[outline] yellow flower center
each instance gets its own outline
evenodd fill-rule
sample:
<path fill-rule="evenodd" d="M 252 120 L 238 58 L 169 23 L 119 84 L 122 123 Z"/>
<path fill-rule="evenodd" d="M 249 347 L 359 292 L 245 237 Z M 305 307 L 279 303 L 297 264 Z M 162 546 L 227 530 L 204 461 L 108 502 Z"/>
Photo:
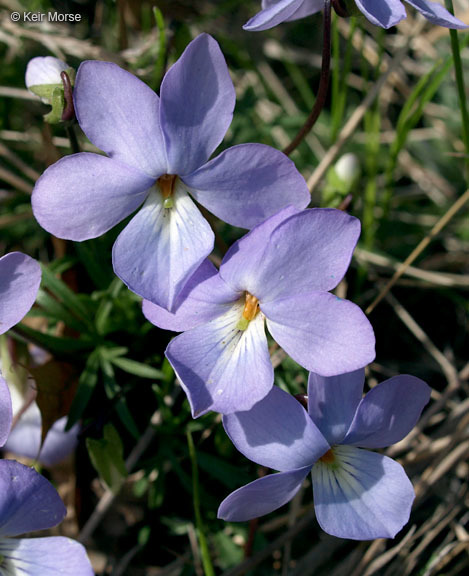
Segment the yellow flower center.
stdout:
<path fill-rule="evenodd" d="M 237 325 L 238 330 L 246 330 L 250 323 L 256 316 L 260 310 L 259 306 L 259 302 L 257 298 L 248 292 L 245 292 L 245 303 L 242 316 Z"/>

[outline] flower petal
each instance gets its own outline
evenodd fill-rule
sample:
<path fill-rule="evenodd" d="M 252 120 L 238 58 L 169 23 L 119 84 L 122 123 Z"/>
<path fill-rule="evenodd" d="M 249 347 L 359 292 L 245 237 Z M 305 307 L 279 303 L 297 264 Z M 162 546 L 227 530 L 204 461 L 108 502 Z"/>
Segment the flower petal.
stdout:
<path fill-rule="evenodd" d="M 387 29 L 399 23 L 401 20 L 406 18 L 406 11 L 400 0 L 381 0 L 378 2 L 375 0 L 355 0 L 356 5 L 369 21 L 373 24 Z"/>
<path fill-rule="evenodd" d="M 0 334 L 4 333 L 17 323 L 21 321 L 33 305 L 37 295 L 41 280 L 41 271 L 40 266 L 37 261 L 26 255 L 19 252 L 12 252 L 0 258 Z"/>
<path fill-rule="evenodd" d="M 367 393 L 358 406 L 354 419 L 343 442 L 345 444 L 355 445 L 367 448 L 380 448 L 389 446 L 403 439 L 410 432 L 417 422 L 424 407 L 429 402 L 431 389 L 427 384 L 418 378 L 408 375 L 399 375 L 381 383 Z"/>
<path fill-rule="evenodd" d="M 238 330 L 237 324 L 242 315 L 244 303 L 238 302 L 226 313 L 210 322 L 183 333 L 171 341 L 166 350 L 166 355 L 176 373 L 188 397 L 191 406 L 193 417 L 197 417 L 212 409 L 223 414 L 248 409 L 267 395 L 273 384 L 273 370 L 269 355 L 263 317 L 260 313 L 250 323 L 246 330 Z"/>
<path fill-rule="evenodd" d="M 230 148 L 188 176 L 184 176 L 184 182 L 190 187 L 190 191 L 196 200 L 223 221 L 235 226 L 250 229 L 290 204 L 299 209 L 304 209 L 310 203 L 310 194 L 305 181 L 291 160 L 280 151 L 262 144 L 243 144 Z"/>
<path fill-rule="evenodd" d="M 53 527 L 62 521 L 66 514 L 66 510 L 55 488 L 42 476 L 33 469 L 11 460 L 0 460 L 0 537 L 13 537 L 29 532 Z"/>
<path fill-rule="evenodd" d="M 235 102 L 235 92 L 224 57 L 217 42 L 208 34 L 201 34 L 189 44 L 180 58 L 168 71 L 163 80 L 160 92 L 161 98 L 160 119 L 165 141 L 168 164 L 168 173 L 182 175 L 190 173 L 204 164 L 223 139 L 232 119 Z"/>
<path fill-rule="evenodd" d="M 77 73 L 74 91 L 74 100 L 76 115 L 80 126 L 92 143 L 113 158 L 135 168 L 151 177 L 155 178 L 167 172 L 167 163 L 162 132 L 160 127 L 159 112 L 160 103 L 157 95 L 147 85 L 132 74 L 124 70 L 114 63 L 98 61 L 85 61 L 80 66 Z"/>
<path fill-rule="evenodd" d="M 12 405 L 10 395 L 9 388 L 6 382 L 0 374 L 0 447 L 4 445 L 7 440 L 8 436 L 10 432 L 12 421 Z"/>
<path fill-rule="evenodd" d="M 69 538 L 63 537 L 47 537 L 41 538 L 7 539 L 0 541 L 0 553 L 3 559 L 2 564 L 8 574 L 27 576 L 79 576 L 94 576 L 94 572 L 87 556 L 85 548 L 77 542 Z"/>
<path fill-rule="evenodd" d="M 289 19 L 302 5 L 305 0 L 278 0 L 274 2 L 262 2 L 263 9 L 248 21 L 243 27 L 244 30 L 251 31 L 262 31 L 273 27 Z"/>
<path fill-rule="evenodd" d="M 267 514 L 279 508 L 291 500 L 299 490 L 311 467 L 307 466 L 298 470 L 293 470 L 265 476 L 254 481 L 230 494 L 221 504 L 217 514 L 218 518 L 228 521 L 237 522 L 250 520 Z"/>
<path fill-rule="evenodd" d="M 265 304 L 261 303 L 261 308 L 267 319 L 268 328 L 273 337 L 293 359 L 307 369 L 323 376 L 331 376 L 355 370 L 371 362 L 375 356 L 375 337 L 370 323 L 358 306 L 328 293 L 313 292 L 311 293 L 275 301 Z"/>
<path fill-rule="evenodd" d="M 297 213 L 297 209 L 292 206 L 287 207 L 257 226 L 239 240 L 232 245 L 225 255 L 220 267 L 220 277 L 235 290 L 242 291 L 247 290 L 253 293 L 260 289 L 258 277 L 264 261 L 264 256 L 272 231 L 284 220 L 293 214 Z"/>
<path fill-rule="evenodd" d="M 458 19 L 442 6 L 436 2 L 428 0 L 404 0 L 410 5 L 420 12 L 424 17 L 434 24 L 454 29 L 465 29 L 469 27 Z"/>
<path fill-rule="evenodd" d="M 315 290 L 326 291 L 333 289 L 343 277 L 350 263 L 353 252 L 360 233 L 360 224 L 359 220 L 341 211 L 333 209 L 310 209 L 295 214 L 278 225 L 272 233 L 263 256 L 262 265 L 257 274 L 258 278 L 255 295 L 261 302 L 265 302 Z"/>
<path fill-rule="evenodd" d="M 25 82 L 26 86 L 29 90 L 32 86 L 44 85 L 63 84 L 60 75 L 62 71 L 66 71 L 69 67 L 65 62 L 52 56 L 40 57 L 41 56 L 30 59 L 26 67 Z"/>
<path fill-rule="evenodd" d="M 331 448 L 304 408 L 293 396 L 274 386 L 267 396 L 248 410 L 223 416 L 223 424 L 226 432 L 237 449 L 249 459 L 259 464 L 276 470 L 285 471 L 312 465 L 319 458 Z"/>
<path fill-rule="evenodd" d="M 312 420 L 323 434 L 330 444 L 339 444 L 345 436 L 355 415 L 358 406 L 362 398 L 365 374 L 362 368 L 352 372 L 330 377 L 324 377 L 311 372 L 308 381 L 308 411 Z"/>
<path fill-rule="evenodd" d="M 163 329 L 179 332 L 185 331 L 207 322 L 221 315 L 230 308 L 232 303 L 240 298 L 241 294 L 232 290 L 221 278 L 215 267 L 207 258 L 191 277 L 178 296 L 172 313 L 148 300 L 143 300 L 143 312 L 146 318 L 153 324 Z"/>
<path fill-rule="evenodd" d="M 317 519 L 322 529 L 333 536 L 356 540 L 369 540 L 379 538 L 393 538 L 409 520 L 411 506 L 415 496 L 413 488 L 401 465 L 386 456 L 349 446 L 338 446 L 333 449 L 336 461 L 331 465 L 319 460 L 312 469 L 314 503 Z"/>
<path fill-rule="evenodd" d="M 178 294 L 185 284 L 211 251 L 213 247 L 214 235 L 209 225 L 179 182 L 173 194 L 173 207 L 165 209 L 162 193 L 155 191 L 150 193 L 144 205 L 121 233 L 114 244 L 112 256 L 114 271 L 130 289 L 142 297 L 168 309 L 172 307 Z"/>
<path fill-rule="evenodd" d="M 302 4 L 286 21 L 294 21 L 308 16 L 316 13 L 320 11 L 324 8 L 324 0 L 304 0 Z M 273 0 L 269 0 L 270 3 Z"/>
<path fill-rule="evenodd" d="M 81 153 L 65 157 L 48 168 L 38 180 L 33 191 L 32 204 L 34 216 L 42 227 L 59 238 L 80 241 L 100 236 L 137 209 L 145 199 L 154 180 L 133 168 L 112 159 L 95 154 Z"/>

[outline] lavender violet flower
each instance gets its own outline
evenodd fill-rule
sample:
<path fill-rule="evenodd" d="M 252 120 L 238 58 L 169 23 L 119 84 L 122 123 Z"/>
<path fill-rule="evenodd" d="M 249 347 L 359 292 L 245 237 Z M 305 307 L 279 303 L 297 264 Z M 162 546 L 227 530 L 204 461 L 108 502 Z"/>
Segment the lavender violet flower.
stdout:
<path fill-rule="evenodd" d="M 312 475 L 314 502 L 317 520 L 324 531 L 338 537 L 359 540 L 394 537 L 408 521 L 412 503 L 415 497 L 413 488 L 401 465 L 385 455 L 361 449 L 377 449 L 396 443 L 406 436 L 414 426 L 430 397 L 430 388 L 420 379 L 407 375 L 397 376 L 381 383 L 363 397 L 364 369 L 330 378 L 310 374 L 308 389 L 308 412 L 291 396 L 275 386 L 267 397 L 250 410 L 223 416 L 223 423 L 226 431 L 238 450 L 254 462 L 281 471 L 261 478 L 233 492 L 220 505 L 218 517 L 231 521 L 244 521 L 272 512 L 293 498 L 310 471 Z"/>

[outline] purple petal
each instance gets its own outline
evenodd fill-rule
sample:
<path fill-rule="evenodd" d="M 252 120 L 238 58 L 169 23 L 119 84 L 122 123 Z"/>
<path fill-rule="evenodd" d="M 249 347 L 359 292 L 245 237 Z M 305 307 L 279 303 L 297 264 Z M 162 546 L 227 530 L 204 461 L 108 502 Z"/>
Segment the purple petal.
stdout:
<path fill-rule="evenodd" d="M 245 521 L 265 515 L 279 508 L 291 500 L 299 490 L 311 467 L 307 466 L 298 470 L 287 471 L 269 475 L 258 479 L 230 494 L 220 505 L 217 516 L 221 519 L 236 522 Z"/>
<path fill-rule="evenodd" d="M 155 178 L 167 172 L 167 163 L 162 132 L 159 121 L 159 98 L 149 87 L 132 74 L 109 62 L 93 61 L 85 61 L 79 66 L 74 89 L 74 101 L 77 118 L 82 129 L 93 144 L 117 160 L 135 168 L 151 177 Z"/>
<path fill-rule="evenodd" d="M 248 290 L 253 293 L 260 289 L 259 284 L 260 271 L 263 265 L 265 252 L 272 232 L 281 222 L 293 214 L 297 213 L 297 209 L 292 206 L 289 206 L 257 226 L 230 247 L 223 259 L 220 269 L 220 276 L 234 289 L 240 291 Z"/>
<path fill-rule="evenodd" d="M 250 229 L 290 204 L 299 209 L 304 209 L 310 203 L 310 194 L 305 181 L 291 160 L 278 150 L 262 144 L 243 144 L 230 148 L 188 176 L 184 176 L 184 182 L 190 187 L 190 191 L 196 200 L 222 220 L 235 226 Z"/>
<path fill-rule="evenodd" d="M 203 324 L 221 315 L 230 308 L 232 303 L 240 298 L 240 293 L 234 291 L 223 281 L 214 265 L 207 258 L 191 277 L 179 294 L 173 311 L 171 312 L 147 300 L 143 300 L 143 312 L 146 318 L 153 324 L 163 329 L 182 332 Z"/>
<path fill-rule="evenodd" d="M 330 377 L 325 377 L 310 372 L 308 384 L 308 410 L 312 420 L 323 434 L 330 444 L 339 444 L 345 436 L 355 415 L 358 406 L 362 398 L 365 375 L 364 369 L 359 369 L 353 372 Z"/>
<path fill-rule="evenodd" d="M 355 0 L 356 5 L 369 21 L 373 24 L 387 29 L 399 23 L 401 20 L 406 18 L 406 11 L 400 0 Z"/>
<path fill-rule="evenodd" d="M 356 540 L 369 540 L 379 538 L 393 538 L 409 520 L 411 506 L 415 496 L 413 488 L 401 465 L 386 456 L 349 446 L 336 446 L 334 450 L 335 460 L 333 465 L 320 461 L 312 468 L 314 503 L 317 519 L 322 529 L 333 536 Z"/>
<path fill-rule="evenodd" d="M 324 8 L 324 0 L 304 0 L 302 4 L 286 21 L 293 21 L 304 18 L 311 15 L 316 13 Z M 273 0 L 269 0 L 270 4 Z"/>
<path fill-rule="evenodd" d="M 41 280 L 41 270 L 38 262 L 26 255 L 19 252 L 12 252 L 0 258 L 0 334 L 4 333 L 17 323 L 20 322 L 30 309 L 35 301 Z"/>
<path fill-rule="evenodd" d="M 9 388 L 6 382 L 0 374 L 0 447 L 4 445 L 7 440 L 10 431 L 12 420 L 12 405 L 10 395 Z"/>
<path fill-rule="evenodd" d="M 262 313 L 253 319 L 246 330 L 238 330 L 237 325 L 242 316 L 244 303 L 240 302 L 232 306 L 228 312 L 206 324 L 183 333 L 171 341 L 166 350 L 166 355 L 176 373 L 188 397 L 194 418 L 210 410 L 214 410 L 223 414 L 248 409 L 268 394 L 273 384 L 273 369 L 270 360 Z"/>
<path fill-rule="evenodd" d="M 0 553 L 3 559 L 2 566 L 8 574 L 19 574 L 26 576 L 80 576 L 94 576 L 94 572 L 83 546 L 69 538 L 63 537 L 46 537 L 44 538 L 9 539 L 0 540 Z"/>
<path fill-rule="evenodd" d="M 374 345 L 375 341 L 373 330 L 367 318 L 357 305 L 328 293 L 313 292 L 260 305 L 267 319 L 268 328 L 273 337 L 293 359 L 307 369 L 323 376 L 331 376 L 353 371 L 370 363 L 375 357 Z"/>
<path fill-rule="evenodd" d="M 225 60 L 217 42 L 208 34 L 201 34 L 189 44 L 180 58 L 169 70 L 164 77 L 160 91 L 161 99 L 160 118 L 165 141 L 168 164 L 168 173 L 182 175 L 191 173 L 205 163 L 223 139 L 232 119 L 235 102 L 235 93 Z"/>
<path fill-rule="evenodd" d="M 8 537 L 17 536 L 29 532 L 53 527 L 62 521 L 66 514 L 66 510 L 55 488 L 42 476 L 33 469 L 11 460 L 0 460 L 0 537 Z"/>
<path fill-rule="evenodd" d="M 144 298 L 170 310 L 178 294 L 185 284 L 211 251 L 213 247 L 214 235 L 209 225 L 179 182 L 173 195 L 173 206 L 165 209 L 162 194 L 158 192 L 151 192 L 142 208 L 119 235 L 113 247 L 113 263 L 114 271 L 130 289 Z"/>
<path fill-rule="evenodd" d="M 333 289 L 343 277 L 350 263 L 351 257 L 360 233 L 360 224 L 359 220 L 341 211 L 333 209 L 313 209 L 300 212 L 285 220 L 272 232 L 262 260 L 262 266 L 258 272 L 258 288 L 254 295 L 263 302 L 316 290 L 325 291 Z"/>
<path fill-rule="evenodd" d="M 42 227 L 59 238 L 80 241 L 97 237 L 106 232 L 138 208 L 146 198 L 149 188 L 154 184 L 154 180 L 137 170 L 112 159 L 95 154 L 80 153 L 65 157 L 48 168 L 36 183 L 32 197 L 32 205 L 34 216 Z"/>
<path fill-rule="evenodd" d="M 429 402 L 431 389 L 426 383 L 415 377 L 408 375 L 399 375 L 383 382 L 368 392 L 360 403 L 343 443 L 368 448 L 380 448 L 389 446 L 401 440 L 410 432 L 417 422 L 424 407 Z"/>
<path fill-rule="evenodd" d="M 289 394 L 274 386 L 267 396 L 252 407 L 249 411 L 238 412 L 223 416 L 223 424 L 226 432 L 237 449 L 249 459 L 263 466 L 282 471 L 286 471 L 307 466 L 312 466 L 330 447 L 301 404 Z"/>
<path fill-rule="evenodd" d="M 469 27 L 454 16 L 442 6 L 436 2 L 425 0 L 404 0 L 416 9 L 426 18 L 432 23 L 438 25 L 454 29 L 465 29 Z"/>
<path fill-rule="evenodd" d="M 273 27 L 287 20 L 301 7 L 305 0 L 278 0 L 276 1 L 266 2 L 262 4 L 263 8 L 260 12 L 250 19 L 243 27 L 244 30 L 251 31 L 262 31 Z"/>

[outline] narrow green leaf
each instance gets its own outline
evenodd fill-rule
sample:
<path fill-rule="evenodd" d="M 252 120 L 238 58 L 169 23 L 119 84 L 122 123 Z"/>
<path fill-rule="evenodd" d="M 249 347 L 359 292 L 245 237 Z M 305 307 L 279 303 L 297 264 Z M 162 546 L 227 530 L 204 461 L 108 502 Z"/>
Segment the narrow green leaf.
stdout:
<path fill-rule="evenodd" d="M 89 438 L 86 439 L 86 444 L 91 461 L 103 481 L 112 492 L 117 492 L 128 475 L 123 454 L 123 445 L 120 437 L 114 426 L 110 422 L 104 426 L 103 438 L 99 439 Z"/>
<path fill-rule="evenodd" d="M 156 380 L 162 380 L 164 376 L 163 372 L 150 366 L 128 358 L 114 357 L 109 360 L 116 366 L 125 372 L 143 378 L 151 379 Z"/>
<path fill-rule="evenodd" d="M 87 406 L 95 388 L 98 380 L 98 372 L 100 364 L 99 359 L 99 349 L 95 349 L 89 356 L 84 370 L 80 376 L 78 386 L 77 392 L 71 406 L 67 423 L 66 430 L 68 430 L 79 420 Z"/>

